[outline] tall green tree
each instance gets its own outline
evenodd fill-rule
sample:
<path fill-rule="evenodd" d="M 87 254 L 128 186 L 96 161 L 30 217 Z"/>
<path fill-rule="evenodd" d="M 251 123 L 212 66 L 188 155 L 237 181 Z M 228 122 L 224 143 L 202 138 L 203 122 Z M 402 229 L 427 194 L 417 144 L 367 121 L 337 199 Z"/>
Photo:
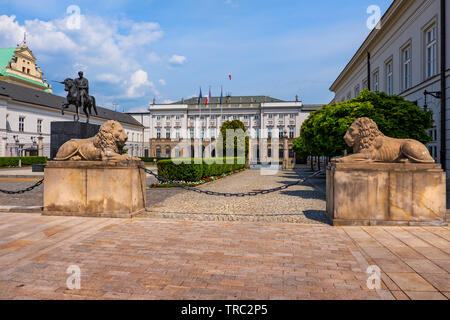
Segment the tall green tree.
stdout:
<path fill-rule="evenodd" d="M 433 126 L 432 112 L 423 110 L 415 104 L 395 95 L 388 95 L 382 92 L 371 92 L 367 89 L 362 91 L 358 97 L 347 101 L 325 106 L 321 109 L 312 113 L 302 125 L 300 136 L 294 144 L 294 151 L 299 154 L 304 155 L 332 157 L 342 155 L 344 150 L 352 151 L 346 144 L 343 137 L 350 126 L 357 118 L 366 117 L 373 119 L 377 124 L 381 132 L 390 137 L 415 139 L 423 143 L 428 143 L 432 139 L 425 130 Z"/>
<path fill-rule="evenodd" d="M 249 150 L 249 137 L 247 133 L 247 129 L 242 121 L 236 120 L 232 121 L 227 121 L 223 123 L 220 132 L 217 142 L 217 149 L 223 151 L 224 156 L 230 155 L 231 151 L 234 156 L 245 154 L 246 159 L 248 158 Z M 241 150 L 244 146 L 245 150 Z"/>

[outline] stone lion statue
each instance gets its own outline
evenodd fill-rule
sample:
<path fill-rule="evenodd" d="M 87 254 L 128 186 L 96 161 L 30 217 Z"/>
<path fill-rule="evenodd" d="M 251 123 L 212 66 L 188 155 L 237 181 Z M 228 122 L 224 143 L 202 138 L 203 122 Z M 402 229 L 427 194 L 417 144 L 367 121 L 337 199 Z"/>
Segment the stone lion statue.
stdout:
<path fill-rule="evenodd" d="M 344 163 L 353 162 L 370 162 L 405 163 L 409 162 L 416 163 L 435 163 L 435 161 L 431 156 L 426 146 L 418 141 L 410 139 L 398 139 L 387 137 L 379 130 L 377 124 L 372 120 L 368 118 L 359 118 L 351 125 L 344 138 L 347 144 L 354 149 L 354 154 L 340 159 L 336 159 L 336 162 Z"/>
<path fill-rule="evenodd" d="M 111 120 L 106 122 L 101 126 L 97 135 L 88 139 L 72 139 L 61 146 L 54 160 L 57 161 L 122 161 L 141 160 L 127 155 L 121 155 L 120 151 L 125 145 L 128 138 L 121 124 L 116 121 Z"/>

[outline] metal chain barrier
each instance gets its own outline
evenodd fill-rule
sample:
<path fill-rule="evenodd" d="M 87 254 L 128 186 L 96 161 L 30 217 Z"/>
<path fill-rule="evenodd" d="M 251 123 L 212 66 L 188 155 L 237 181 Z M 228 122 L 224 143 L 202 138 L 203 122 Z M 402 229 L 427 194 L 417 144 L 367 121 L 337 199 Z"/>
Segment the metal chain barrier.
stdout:
<path fill-rule="evenodd" d="M 12 191 L 4 190 L 0 189 L 0 193 L 2 193 L 10 195 L 19 194 L 23 194 L 27 192 L 29 192 L 43 184 L 44 180 L 45 179 L 42 179 L 35 184 L 25 189 L 20 190 L 16 191 Z"/>
<path fill-rule="evenodd" d="M 168 179 L 162 177 L 156 174 L 152 171 L 143 167 L 139 167 L 145 170 L 145 172 L 153 176 L 160 181 L 163 182 L 169 183 L 189 191 L 193 191 L 194 192 L 213 196 L 230 197 L 238 197 L 255 196 L 263 194 L 267 194 L 281 191 L 289 188 L 303 183 L 325 172 L 325 170 L 322 170 L 311 175 L 305 178 L 301 179 L 296 182 L 291 184 L 287 184 L 279 187 L 259 191 L 243 193 L 226 193 L 202 190 L 197 188 L 186 186 L 175 181 Z"/>

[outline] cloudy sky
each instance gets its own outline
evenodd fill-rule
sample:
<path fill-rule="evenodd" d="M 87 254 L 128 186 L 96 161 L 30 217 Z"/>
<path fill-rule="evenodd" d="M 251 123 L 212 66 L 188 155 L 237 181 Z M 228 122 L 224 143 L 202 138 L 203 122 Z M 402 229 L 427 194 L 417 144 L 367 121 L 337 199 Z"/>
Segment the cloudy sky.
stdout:
<path fill-rule="evenodd" d="M 91 92 L 102 106 L 112 108 L 114 103 L 120 105 L 120 111 L 143 111 L 154 98 L 160 103 L 174 101 L 198 95 L 200 85 L 205 96 L 211 86 L 213 96 L 220 96 L 220 88 L 234 95 L 267 95 L 292 101 L 297 93 L 304 103 L 328 103 L 333 97 L 329 87 L 369 33 L 367 8 L 372 5 L 379 6 L 383 14 L 393 0 L 318 0 L 144 0 L 78 0 L 0 0 L 0 47 L 12 47 L 23 41 L 23 33 L 27 32 L 28 44 L 38 59 L 38 63 L 48 80 L 59 80 L 75 76 L 80 69 L 90 81 Z M 55 85 L 55 94 L 64 95 L 63 87 Z"/>

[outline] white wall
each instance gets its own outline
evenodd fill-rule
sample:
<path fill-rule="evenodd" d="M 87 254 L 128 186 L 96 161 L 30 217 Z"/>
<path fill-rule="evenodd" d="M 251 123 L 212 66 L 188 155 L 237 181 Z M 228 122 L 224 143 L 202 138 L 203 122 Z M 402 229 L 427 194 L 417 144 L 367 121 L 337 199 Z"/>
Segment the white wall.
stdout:
<path fill-rule="evenodd" d="M 51 122 L 56 121 L 73 121 L 73 114 L 67 114 L 63 117 L 59 110 L 38 106 L 21 104 L 16 102 L 0 98 L 0 156 L 16 156 L 16 149 L 18 145 L 23 145 L 24 149 L 33 146 L 32 137 L 36 138 L 36 146 L 39 133 L 37 130 L 37 119 L 43 120 L 42 124 L 43 148 L 43 155 L 50 158 L 50 138 Z M 124 130 L 128 133 L 129 137 L 126 148 L 133 151 L 133 156 L 140 156 L 143 151 L 138 139 L 142 139 L 142 129 L 128 124 L 122 123 Z M 91 117 L 90 123 L 102 125 L 107 120 Z M 25 117 L 23 133 L 19 131 L 19 117 Z M 18 136 L 18 142 L 17 144 L 13 136 Z M 86 121 L 81 115 L 81 121 Z M 7 123 L 10 127 L 10 130 L 7 130 Z M 134 132 L 134 140 L 132 139 Z"/>

